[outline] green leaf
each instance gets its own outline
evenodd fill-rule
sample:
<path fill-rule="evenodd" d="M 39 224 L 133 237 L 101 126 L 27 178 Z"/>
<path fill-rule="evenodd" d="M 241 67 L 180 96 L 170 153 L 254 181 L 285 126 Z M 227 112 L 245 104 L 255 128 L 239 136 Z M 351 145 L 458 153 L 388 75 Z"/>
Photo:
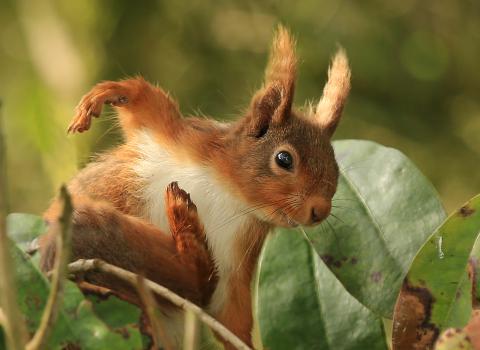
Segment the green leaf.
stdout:
<path fill-rule="evenodd" d="M 86 349 L 97 350 L 108 349 L 142 349 L 142 337 L 136 325 L 126 325 L 126 326 L 113 329 L 110 328 L 98 318 L 95 315 L 90 301 L 85 300 L 80 303 L 76 312 L 76 319 L 75 323 L 76 331 L 79 336 L 82 335 L 82 346 Z"/>
<path fill-rule="evenodd" d="M 332 215 L 319 226 L 306 230 L 307 235 L 319 255 L 350 293 L 362 303 L 378 315 L 391 318 L 395 301 L 401 286 L 402 281 L 415 254 L 429 235 L 445 218 L 445 213 L 435 190 L 415 166 L 399 151 L 366 141 L 347 140 L 333 142 L 341 173 L 337 192 L 333 200 Z"/>
<path fill-rule="evenodd" d="M 138 332 L 134 330 L 139 328 L 140 332 L 144 327 L 144 323 L 141 318 L 142 314 L 140 309 L 132 304 L 118 298 L 113 294 L 104 296 L 100 296 L 95 294 L 89 294 L 85 297 L 91 302 L 91 307 L 96 316 L 106 325 L 112 330 L 130 341 L 132 335 L 135 342 L 140 341 L 145 344 L 144 348 L 152 344 L 152 339 L 150 335 L 145 334 L 142 332 L 140 333 L 141 339 L 138 341 L 137 336 Z"/>
<path fill-rule="evenodd" d="M 46 225 L 44 221 L 41 217 L 35 215 L 19 213 L 12 213 L 7 216 L 7 229 L 8 235 L 15 243 L 18 247 L 25 251 L 30 245 L 33 240 L 38 237 L 42 234 L 46 232 Z"/>
<path fill-rule="evenodd" d="M 87 297 L 91 302 L 96 315 L 104 321 L 109 327 L 116 328 L 123 327 L 128 324 L 136 324 L 139 322 L 141 315 L 140 309 L 132 304 L 130 304 L 118 298 L 113 295 L 109 295 L 105 297 L 101 297 L 97 295 L 90 294 Z"/>
<path fill-rule="evenodd" d="M 116 320 L 118 328 L 111 327 L 97 317 L 92 309 L 90 302 L 85 300 L 83 295 L 74 283 L 67 281 L 65 288 L 63 304 L 49 341 L 49 349 L 61 349 L 67 344 L 74 344 L 86 349 L 142 349 L 142 340 L 137 326 L 129 324 L 129 318 L 122 326 L 120 320 Z M 18 301 L 20 308 L 26 319 L 28 329 L 32 334 L 38 326 L 50 290 L 49 283 L 29 256 L 23 252 L 20 246 L 25 246 L 29 240 L 35 238 L 45 230 L 40 224 L 41 218 L 25 214 L 17 214 L 8 216 L 8 236 L 19 242 L 19 246 L 11 244 L 11 253 L 15 267 L 15 277 L 18 289 Z M 117 313 L 125 310 L 124 305 L 116 303 Z M 128 303 L 123 303 L 129 307 Z"/>
<path fill-rule="evenodd" d="M 475 197 L 454 213 L 432 234 L 415 258 L 403 284 L 395 309 L 393 339 L 396 349 L 431 348 L 439 333 L 449 327 L 462 327 L 467 324 L 472 307 L 471 286 L 467 273 L 469 259 L 480 233 L 480 195 Z"/>
<path fill-rule="evenodd" d="M 255 302 L 256 316 L 259 322 L 261 338 L 265 349 L 387 349 L 384 336 L 382 320 L 376 316 L 349 294 L 321 260 L 299 231 L 280 229 L 274 234 L 269 236 L 261 254 L 256 284 Z"/>
<path fill-rule="evenodd" d="M 10 246 L 10 250 L 15 268 L 15 277 L 17 288 L 17 300 L 21 311 L 26 317 L 26 322 L 28 331 L 33 334 L 38 327 L 49 292 L 49 283 L 36 267 L 31 262 L 29 257 L 22 251 L 12 243 Z M 49 344 L 52 347 L 58 348 L 62 342 L 75 341 L 74 331 L 64 314 L 60 313 L 58 317 L 57 325 L 52 333 Z"/>

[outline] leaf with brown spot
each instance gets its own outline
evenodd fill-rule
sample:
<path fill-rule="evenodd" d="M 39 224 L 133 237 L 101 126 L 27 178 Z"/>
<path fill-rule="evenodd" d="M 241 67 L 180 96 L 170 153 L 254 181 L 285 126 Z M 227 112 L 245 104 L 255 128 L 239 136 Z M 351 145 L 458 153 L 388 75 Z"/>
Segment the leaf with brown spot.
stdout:
<path fill-rule="evenodd" d="M 458 215 L 459 211 L 452 214 L 430 237 L 417 254 L 406 277 L 395 307 L 393 333 L 392 341 L 394 350 L 427 349 L 432 349 L 439 334 L 444 330 L 451 327 L 458 328 L 464 327 L 467 322 L 472 308 L 471 293 L 472 287 L 467 270 L 471 254 L 475 252 L 474 247 L 480 232 L 480 195 L 470 200 L 463 208 L 468 208 L 471 213 L 468 217 Z"/>
<path fill-rule="evenodd" d="M 459 213 L 460 216 L 464 217 L 468 217 L 472 215 L 475 211 L 476 210 L 472 208 L 467 205 L 460 208 Z"/>

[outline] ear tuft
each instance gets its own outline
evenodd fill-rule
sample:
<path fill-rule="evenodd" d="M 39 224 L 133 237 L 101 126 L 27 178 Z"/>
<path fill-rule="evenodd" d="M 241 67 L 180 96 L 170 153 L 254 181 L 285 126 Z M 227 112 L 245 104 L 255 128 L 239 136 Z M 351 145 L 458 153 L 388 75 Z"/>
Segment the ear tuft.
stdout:
<path fill-rule="evenodd" d="M 350 90 L 350 83 L 351 73 L 345 51 L 341 47 L 334 57 L 328 72 L 328 80 L 324 88 L 323 94 L 315 110 L 315 117 L 318 124 L 327 131 L 330 135 L 333 134 L 340 119 L 343 108 Z"/>
<path fill-rule="evenodd" d="M 294 41 L 287 29 L 280 25 L 277 30 L 274 38 L 270 54 L 269 62 L 265 74 L 265 83 L 263 88 L 257 92 L 253 99 L 252 106 L 252 114 L 250 120 L 249 134 L 258 137 L 262 136 L 271 124 L 283 123 L 290 115 L 292 106 L 296 73 L 296 61 Z"/>
<path fill-rule="evenodd" d="M 296 67 L 297 61 L 295 53 L 295 42 L 293 38 L 285 27 L 279 25 L 273 41 L 268 64 L 265 75 L 265 82 L 267 83 L 279 82 L 287 91 L 291 91 L 291 95 L 293 96 L 293 92 L 296 75 Z"/>

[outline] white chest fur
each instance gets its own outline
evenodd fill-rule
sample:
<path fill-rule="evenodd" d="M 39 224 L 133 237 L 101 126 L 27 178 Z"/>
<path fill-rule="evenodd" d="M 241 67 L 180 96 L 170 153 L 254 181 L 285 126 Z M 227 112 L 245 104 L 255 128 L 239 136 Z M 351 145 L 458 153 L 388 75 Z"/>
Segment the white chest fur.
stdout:
<path fill-rule="evenodd" d="M 160 146 L 147 131 L 143 131 L 137 137 L 137 147 L 141 157 L 134 166 L 134 170 L 146 185 L 142 190 L 141 196 L 145 199 L 146 204 L 145 218 L 166 232 L 169 232 L 164 200 L 165 189 L 170 182 L 177 181 L 180 187 L 190 194 L 192 201 L 196 204 L 200 219 L 204 226 L 209 247 L 212 253 L 217 269 L 219 279 L 217 287 L 212 297 L 210 311 L 215 312 L 223 305 L 229 276 L 235 268 L 234 253 L 234 245 L 237 235 L 241 230 L 246 221 L 246 215 L 238 215 L 246 209 L 245 205 L 232 196 L 225 187 L 218 181 L 210 168 L 194 164 L 181 164 L 175 157 Z"/>

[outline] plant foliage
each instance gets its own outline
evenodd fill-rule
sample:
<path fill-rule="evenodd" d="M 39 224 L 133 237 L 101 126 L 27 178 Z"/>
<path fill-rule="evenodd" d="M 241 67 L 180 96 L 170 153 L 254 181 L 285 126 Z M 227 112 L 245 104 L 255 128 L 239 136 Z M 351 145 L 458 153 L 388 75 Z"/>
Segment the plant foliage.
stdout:
<path fill-rule="evenodd" d="M 480 299 L 477 272 L 480 268 L 480 245 L 477 241 L 480 230 L 480 196 L 475 197 L 447 218 L 435 189 L 413 164 L 400 152 L 371 142 L 345 139 L 334 144 L 341 171 L 337 193 L 334 198 L 332 215 L 320 226 L 308 229 L 276 229 L 266 241 L 259 261 L 254 288 L 254 305 L 260 340 L 264 349 L 389 349 L 433 349 L 439 336 L 438 349 L 476 348 L 470 330 L 478 325 L 478 315 L 470 320 L 472 310 L 477 308 Z M 83 295 L 74 283 L 69 282 L 56 324 L 48 342 L 50 349 L 59 349 L 71 346 L 83 349 L 138 349 L 151 347 L 151 339 L 142 332 L 142 316 L 137 308 L 112 296 L 102 298 Z M 37 327 L 50 290 L 48 279 L 38 270 L 38 254 L 27 254 L 33 241 L 47 229 L 41 218 L 26 214 L 11 214 L 6 220 L 18 289 L 17 300 L 31 334 Z M 0 328 L 0 348 L 4 347 L 4 331 Z M 393 332 L 388 328 L 389 320 L 393 320 Z"/>

